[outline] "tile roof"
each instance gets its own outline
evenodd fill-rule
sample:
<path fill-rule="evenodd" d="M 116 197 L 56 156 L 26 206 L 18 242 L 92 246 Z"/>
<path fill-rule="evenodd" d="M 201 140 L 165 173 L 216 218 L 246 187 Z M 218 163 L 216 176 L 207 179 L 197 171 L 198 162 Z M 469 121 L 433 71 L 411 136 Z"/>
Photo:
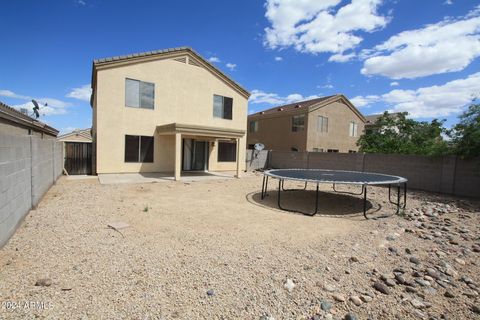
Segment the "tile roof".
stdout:
<path fill-rule="evenodd" d="M 258 115 L 272 114 L 280 112 L 286 112 L 295 110 L 301 108 L 308 108 L 318 103 L 326 100 L 336 96 L 337 95 L 330 95 L 332 96 L 327 96 L 313 99 L 309 100 L 300 101 L 293 103 L 288 104 L 279 106 L 265 110 L 254 113 L 249 116 Z"/>
<path fill-rule="evenodd" d="M 247 98 L 250 94 L 249 91 L 245 89 L 242 85 L 232 79 L 203 57 L 190 47 L 182 46 L 183 47 L 178 47 L 151 51 L 111 57 L 96 59 L 93 60 L 94 69 L 96 65 L 112 63 L 132 59 L 145 57 L 159 55 L 168 53 L 179 52 L 190 52 L 208 66 L 218 72 L 221 76 L 225 78 L 232 83 L 247 95 Z M 93 86 L 93 80 L 92 83 Z"/>

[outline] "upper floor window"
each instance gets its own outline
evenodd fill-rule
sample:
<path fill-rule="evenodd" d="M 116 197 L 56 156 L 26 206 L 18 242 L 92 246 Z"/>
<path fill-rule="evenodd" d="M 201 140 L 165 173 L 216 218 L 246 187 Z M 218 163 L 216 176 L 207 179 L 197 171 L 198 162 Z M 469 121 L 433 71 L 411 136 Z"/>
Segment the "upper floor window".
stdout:
<path fill-rule="evenodd" d="M 357 131 L 358 129 L 358 124 L 356 122 L 352 121 L 350 122 L 349 131 L 349 136 L 352 137 L 356 137 L 358 133 Z"/>
<path fill-rule="evenodd" d="M 258 130 L 258 121 L 254 120 L 256 121 L 250 121 L 249 126 L 249 132 L 252 133 L 257 132 Z"/>
<path fill-rule="evenodd" d="M 318 116 L 317 125 L 317 131 L 320 132 L 328 132 L 328 118 L 323 116 Z"/>
<path fill-rule="evenodd" d="M 232 114 L 233 98 L 226 97 L 217 95 L 214 95 L 213 106 L 213 116 L 217 118 L 228 119 L 232 120 Z"/>
<path fill-rule="evenodd" d="M 299 115 L 294 115 L 292 118 L 292 132 L 294 132 L 303 131 L 305 127 L 305 115 L 303 114 Z"/>
<path fill-rule="evenodd" d="M 127 78 L 125 81 L 125 105 L 128 107 L 142 108 L 149 109 L 154 109 L 154 83 L 150 83 L 137 80 L 129 79 Z"/>

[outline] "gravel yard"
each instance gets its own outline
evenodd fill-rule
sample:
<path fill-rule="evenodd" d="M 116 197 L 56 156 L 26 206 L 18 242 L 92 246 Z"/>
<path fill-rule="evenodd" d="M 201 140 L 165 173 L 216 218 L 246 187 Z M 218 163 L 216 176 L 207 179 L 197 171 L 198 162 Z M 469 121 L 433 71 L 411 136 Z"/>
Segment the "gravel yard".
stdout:
<path fill-rule="evenodd" d="M 143 184 L 101 185 L 95 180 L 60 180 L 46 195 L 36 210 L 32 210 L 8 244 L 0 250 L 0 319 L 37 318 L 68 319 L 308 319 L 473 319 L 480 317 L 480 202 L 463 200 L 410 191 L 407 209 L 399 216 L 364 220 L 361 198 L 331 193 L 331 186 L 322 185 L 320 201 L 320 216 L 310 217 L 277 210 L 273 183 L 268 197 L 260 202 L 261 175 L 252 174 L 242 179 L 208 180 L 190 183 L 170 182 Z M 393 213 L 394 209 L 388 202 L 387 188 L 374 188 L 369 193 L 374 218 Z M 313 192 L 286 194 L 284 205 L 308 209 L 313 203 Z M 131 226 L 118 232 L 106 226 L 115 220 L 127 223 Z"/>

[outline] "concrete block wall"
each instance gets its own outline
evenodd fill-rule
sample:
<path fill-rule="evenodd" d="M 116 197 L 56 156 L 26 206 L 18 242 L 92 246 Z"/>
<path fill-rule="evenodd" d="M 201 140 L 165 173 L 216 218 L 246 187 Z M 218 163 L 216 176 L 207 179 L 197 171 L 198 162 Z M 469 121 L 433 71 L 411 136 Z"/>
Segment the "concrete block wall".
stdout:
<path fill-rule="evenodd" d="M 4 245 L 15 231 L 23 219 L 32 207 L 36 206 L 41 198 L 59 176 L 58 172 L 62 173 L 63 163 L 61 158 L 63 158 L 63 151 L 61 148 L 61 144 L 54 139 L 42 139 L 42 137 L 22 135 L 9 135 L 1 133 L 0 136 L 0 248 Z M 56 159 L 60 159 L 58 162 L 54 162 L 54 154 L 56 154 Z M 61 151 L 61 156 L 59 153 L 56 148 Z"/>
<path fill-rule="evenodd" d="M 455 156 L 433 157 L 410 155 L 383 154 L 339 153 L 330 153 L 271 151 L 267 168 L 312 168 L 338 170 L 345 170 L 373 172 L 395 175 L 407 178 L 409 187 L 415 189 L 455 195 L 480 198 L 480 159 L 472 160 L 464 160 Z"/>
<path fill-rule="evenodd" d="M 269 151 L 267 150 L 258 151 L 254 150 L 246 150 L 246 169 L 247 171 L 251 171 L 261 169 L 265 169 L 267 166 L 269 159 Z"/>

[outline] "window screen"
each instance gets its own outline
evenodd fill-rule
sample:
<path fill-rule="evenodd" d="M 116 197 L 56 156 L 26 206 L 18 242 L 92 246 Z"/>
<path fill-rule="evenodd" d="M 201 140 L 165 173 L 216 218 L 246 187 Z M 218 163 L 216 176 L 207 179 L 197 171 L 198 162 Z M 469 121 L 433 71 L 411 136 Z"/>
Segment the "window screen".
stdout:
<path fill-rule="evenodd" d="M 250 121 L 250 126 L 249 130 L 252 134 L 253 133 L 258 131 L 258 121 Z"/>
<path fill-rule="evenodd" d="M 214 95 L 213 106 L 213 116 L 218 118 L 229 119 L 231 120 L 233 117 L 233 98 L 225 97 L 217 95 Z"/>
<path fill-rule="evenodd" d="M 154 84 L 146 82 L 130 79 L 126 79 L 125 86 L 125 102 L 126 106 L 131 107 L 150 109 L 154 109 Z"/>
<path fill-rule="evenodd" d="M 218 146 L 218 157 L 217 157 L 219 162 L 235 162 L 236 160 L 236 142 L 229 142 L 219 141 Z"/>
<path fill-rule="evenodd" d="M 317 127 L 317 131 L 322 132 L 328 132 L 328 118 L 323 116 L 319 116 L 318 118 Z"/>
<path fill-rule="evenodd" d="M 296 115 L 292 117 L 292 131 L 295 132 L 302 131 L 304 130 L 305 120 L 305 115 L 303 114 L 301 115 Z"/>
<path fill-rule="evenodd" d="M 125 138 L 125 162 L 138 162 L 139 156 L 139 137 L 137 136 L 126 135 Z"/>
<path fill-rule="evenodd" d="M 154 144 L 154 137 L 145 136 L 141 136 L 125 135 L 125 162 L 153 162 Z"/>

